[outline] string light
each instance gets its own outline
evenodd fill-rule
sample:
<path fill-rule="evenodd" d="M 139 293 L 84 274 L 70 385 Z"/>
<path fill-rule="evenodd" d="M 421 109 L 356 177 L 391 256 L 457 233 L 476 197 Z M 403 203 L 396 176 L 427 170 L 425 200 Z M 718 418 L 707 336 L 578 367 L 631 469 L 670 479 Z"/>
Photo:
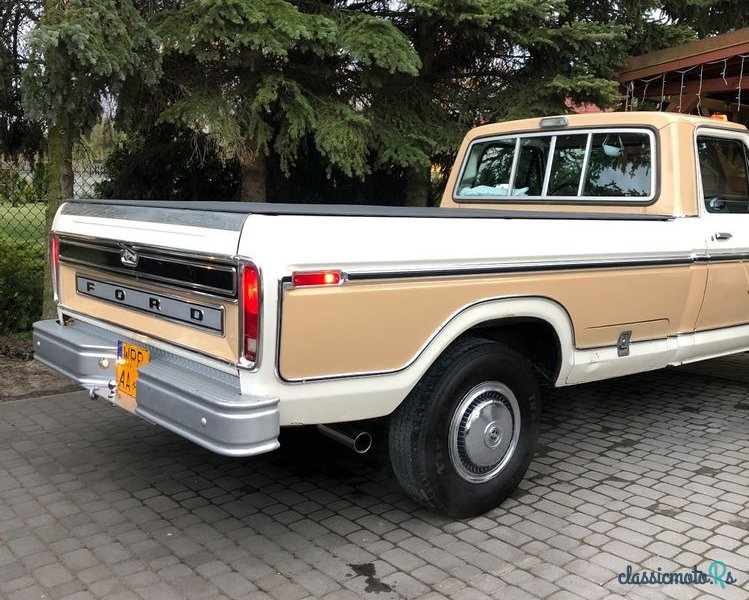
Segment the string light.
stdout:
<path fill-rule="evenodd" d="M 687 71 L 681 71 L 681 80 L 679 96 L 678 112 L 681 113 L 682 109 L 682 102 L 684 87 L 684 81 L 685 75 Z"/>
<path fill-rule="evenodd" d="M 660 98 L 659 109 L 660 112 L 663 108 L 663 105 L 665 101 L 665 89 L 666 77 L 666 73 L 663 73 L 662 78 L 661 99 Z"/>
<path fill-rule="evenodd" d="M 647 79 L 643 79 L 639 80 L 644 84 L 642 95 L 642 100 L 643 104 L 646 100 L 647 96 L 647 91 L 650 84 L 651 83 L 659 78 L 661 76 L 658 76 Z"/>
<path fill-rule="evenodd" d="M 741 111 L 742 91 L 743 79 L 745 59 L 746 57 L 745 55 L 741 55 L 741 62 L 739 78 L 738 83 L 737 106 L 737 113 Z"/>
<path fill-rule="evenodd" d="M 681 75 L 681 85 L 679 95 L 678 113 L 679 111 L 681 114 L 682 107 L 682 102 L 685 85 L 684 86 L 685 75 L 696 68 L 696 66 L 680 71 L 675 72 Z"/>
<path fill-rule="evenodd" d="M 635 111 L 637 104 L 637 100 L 635 94 L 635 83 L 633 80 L 631 83 L 630 81 L 631 93 L 631 99 L 632 97 L 630 109 Z"/>

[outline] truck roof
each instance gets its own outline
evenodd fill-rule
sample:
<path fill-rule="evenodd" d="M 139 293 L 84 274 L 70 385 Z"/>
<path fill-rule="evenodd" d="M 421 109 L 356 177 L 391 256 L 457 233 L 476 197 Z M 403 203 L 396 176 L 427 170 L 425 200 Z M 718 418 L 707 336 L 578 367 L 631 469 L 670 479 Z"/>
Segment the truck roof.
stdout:
<path fill-rule="evenodd" d="M 649 111 L 612 111 L 606 112 L 560 115 L 540 118 L 536 117 L 527 119 L 487 124 L 473 129 L 469 134 L 471 138 L 489 135 L 496 135 L 509 132 L 528 131 L 543 129 L 540 124 L 542 119 L 566 119 L 568 124 L 564 126 L 547 127 L 551 130 L 557 130 L 569 127 L 612 126 L 642 126 L 660 129 L 674 123 L 688 123 L 691 127 L 706 126 L 742 131 L 746 131 L 746 126 L 739 124 L 706 117 L 667 112 Z"/>

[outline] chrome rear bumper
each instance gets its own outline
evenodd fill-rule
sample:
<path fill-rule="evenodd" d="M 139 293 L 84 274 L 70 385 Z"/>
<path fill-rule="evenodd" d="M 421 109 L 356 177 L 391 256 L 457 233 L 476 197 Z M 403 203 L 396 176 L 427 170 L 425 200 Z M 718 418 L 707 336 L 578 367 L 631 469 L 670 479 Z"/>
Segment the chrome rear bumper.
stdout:
<path fill-rule="evenodd" d="M 147 348 L 151 353 L 151 362 L 138 368 L 137 404 L 131 406 L 120 404 L 143 418 L 166 428 L 217 453 L 232 456 L 249 456 L 278 449 L 279 421 L 278 398 L 259 397 L 240 394 L 239 378 L 185 359 L 138 341 L 127 339 L 99 327 L 78 322 L 71 326 L 63 326 L 52 320 L 34 323 L 33 340 L 36 360 L 68 377 L 100 398 L 119 404 L 119 396 L 114 390 L 118 341 L 134 343 Z"/>

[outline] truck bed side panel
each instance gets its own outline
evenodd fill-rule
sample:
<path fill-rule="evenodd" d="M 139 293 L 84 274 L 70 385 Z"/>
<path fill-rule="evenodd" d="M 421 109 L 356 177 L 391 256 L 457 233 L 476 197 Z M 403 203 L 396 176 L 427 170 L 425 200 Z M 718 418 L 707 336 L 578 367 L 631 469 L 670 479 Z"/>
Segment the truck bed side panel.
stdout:
<path fill-rule="evenodd" d="M 469 277 L 436 277 L 354 282 L 335 288 L 288 289 L 284 292 L 280 344 L 280 374 L 290 380 L 392 371 L 406 367 L 450 318 L 467 306 L 494 298 L 528 296 L 539 296 L 553 299 L 567 310 L 573 324 L 577 349 L 616 345 L 619 334 L 625 329 L 632 331 L 632 341 L 661 339 L 680 331 L 691 330 L 698 311 L 706 274 L 705 266 L 688 264 L 683 266 L 624 268 Z"/>

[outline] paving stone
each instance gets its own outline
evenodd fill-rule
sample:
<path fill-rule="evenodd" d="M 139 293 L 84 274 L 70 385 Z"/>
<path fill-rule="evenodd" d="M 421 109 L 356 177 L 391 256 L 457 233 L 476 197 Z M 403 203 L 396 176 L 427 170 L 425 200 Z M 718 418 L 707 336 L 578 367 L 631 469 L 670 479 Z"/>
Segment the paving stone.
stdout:
<path fill-rule="evenodd" d="M 403 496 L 384 459 L 354 456 L 306 431 L 283 438 L 280 452 L 244 460 L 220 457 L 105 405 L 89 403 L 81 393 L 0 405 L 0 440 L 0 598 L 18 600 L 43 591 L 48 599 L 167 600 L 262 600 L 439 598 L 606 599 L 625 593 L 632 600 L 692 599 L 705 590 L 622 589 L 615 576 L 626 568 L 679 570 L 691 561 L 723 560 L 739 576 L 749 572 L 749 444 L 746 440 L 749 412 L 735 409 L 749 401 L 745 383 L 730 379 L 749 365 L 749 354 L 705 363 L 727 372 L 705 380 L 704 370 L 674 369 L 546 393 L 541 439 L 542 449 L 518 491 L 500 507 L 476 518 L 456 522 L 430 513 Z M 735 588 L 715 597 L 745 598 L 745 589 Z M 700 406 L 700 413 L 684 412 L 684 398 Z"/>
<path fill-rule="evenodd" d="M 166 583 L 156 583 L 141 589 L 138 593 L 143 600 L 184 600 L 184 596 Z"/>
<path fill-rule="evenodd" d="M 736 550 L 742 547 L 742 542 L 732 538 L 722 535 L 716 535 L 711 537 L 706 540 L 707 544 L 710 546 L 721 548 L 725 550 L 731 551 Z"/>
<path fill-rule="evenodd" d="M 122 580 L 116 577 L 111 577 L 99 580 L 87 585 L 88 590 L 94 593 L 97 597 L 106 598 L 114 594 L 125 590 L 126 583 Z"/>
<path fill-rule="evenodd" d="M 340 588 L 342 586 L 332 578 L 320 572 L 313 570 L 297 574 L 294 577 L 295 584 L 296 583 L 304 588 L 315 597 L 319 598 Z"/>
<path fill-rule="evenodd" d="M 411 570 L 424 564 L 424 561 L 415 554 L 408 552 L 401 548 L 394 548 L 381 554 L 381 558 L 400 568 Z M 425 548 L 418 549 L 414 550 L 417 552 L 426 549 L 430 546 L 422 541 L 419 545 L 425 545 Z M 405 541 L 402 545 L 406 543 Z"/>
<path fill-rule="evenodd" d="M 7 595 L 7 600 L 42 600 L 45 596 L 45 589 L 37 585 L 35 585 L 11 592 Z"/>
<path fill-rule="evenodd" d="M 737 540 L 741 540 L 749 537 L 749 530 L 745 528 L 740 528 L 733 525 L 721 525 L 715 530 L 717 534 L 724 536 L 733 538 Z M 747 486 L 749 489 L 749 482 L 747 482 Z"/>
<path fill-rule="evenodd" d="M 627 528 L 617 526 L 608 531 L 606 535 L 636 547 L 643 547 L 653 541 L 653 536 L 642 534 Z"/>
<path fill-rule="evenodd" d="M 36 580 L 45 588 L 52 588 L 56 586 L 73 580 L 72 574 L 63 566 L 59 564 L 53 564 L 36 569 L 33 573 Z"/>
<path fill-rule="evenodd" d="M 106 564 L 114 564 L 125 560 L 131 557 L 131 553 L 121 544 L 117 542 L 114 542 L 109 544 L 95 548 L 94 553 L 100 560 Z"/>
<path fill-rule="evenodd" d="M 159 582 L 160 578 L 156 574 L 149 570 L 142 570 L 124 577 L 122 578 L 128 589 L 137 590 Z"/>
<path fill-rule="evenodd" d="M 54 600 L 61 600 L 79 592 L 84 591 L 85 587 L 82 583 L 76 580 L 75 580 L 62 583 L 48 589 L 45 595 Z"/>
<path fill-rule="evenodd" d="M 508 587 L 503 589 L 499 591 L 496 597 L 502 598 L 504 600 L 537 600 L 537 596 L 535 596 L 530 593 L 522 588 L 516 587 Z"/>
<path fill-rule="evenodd" d="M 567 590 L 578 595 L 578 597 L 593 599 L 597 600 L 608 595 L 608 591 L 601 586 L 593 583 L 577 575 L 571 574 L 563 577 L 555 581 L 555 585 Z"/>
<path fill-rule="evenodd" d="M 475 589 L 468 588 L 464 588 L 451 595 L 452 600 L 491 600 L 489 596 Z"/>
<path fill-rule="evenodd" d="M 84 548 L 76 550 L 62 554 L 60 557 L 61 562 L 67 567 L 73 571 L 79 571 L 93 567 L 99 564 L 99 560 L 87 549 Z"/>
<path fill-rule="evenodd" d="M 678 547 L 661 541 L 657 541 L 645 547 L 645 549 L 650 553 L 659 557 L 672 558 L 679 554 L 682 550 Z"/>

